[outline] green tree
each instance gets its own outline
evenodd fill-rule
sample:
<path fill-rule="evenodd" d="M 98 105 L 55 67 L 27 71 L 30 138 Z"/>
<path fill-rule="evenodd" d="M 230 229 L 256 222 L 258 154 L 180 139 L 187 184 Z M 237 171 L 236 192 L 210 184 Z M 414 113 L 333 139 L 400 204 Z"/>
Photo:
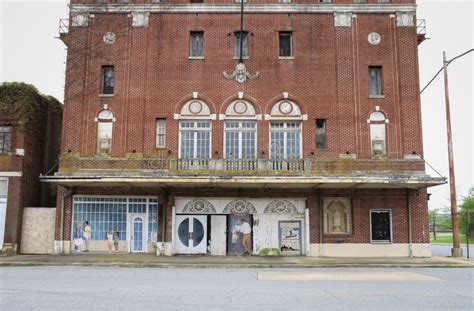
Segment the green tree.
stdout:
<path fill-rule="evenodd" d="M 464 198 L 462 203 L 460 206 L 460 214 L 459 220 L 460 230 L 461 234 L 466 234 L 467 227 L 466 216 L 466 212 L 470 211 L 470 216 L 471 230 L 470 235 L 471 239 L 473 237 L 474 225 L 474 186 L 472 189 L 471 187 L 470 195 Z"/>

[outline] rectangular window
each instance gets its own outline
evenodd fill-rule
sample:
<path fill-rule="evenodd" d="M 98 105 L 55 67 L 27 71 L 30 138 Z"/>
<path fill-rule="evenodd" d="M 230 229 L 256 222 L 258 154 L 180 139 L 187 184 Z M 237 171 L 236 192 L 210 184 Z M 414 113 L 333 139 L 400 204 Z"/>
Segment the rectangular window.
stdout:
<path fill-rule="evenodd" d="M 8 179 L 6 178 L 0 178 L 0 202 L 5 202 L 6 204 L 6 200 L 8 195 Z"/>
<path fill-rule="evenodd" d="M 249 56 L 248 45 L 248 32 L 244 31 L 243 33 L 242 31 L 242 57 L 247 57 Z M 240 31 L 238 31 L 234 33 L 234 57 L 235 57 L 239 58 L 240 54 Z"/>
<path fill-rule="evenodd" d="M 225 158 L 232 159 L 256 159 L 256 123 L 251 121 L 226 121 L 225 124 Z"/>
<path fill-rule="evenodd" d="M 106 65 L 108 66 L 102 66 L 102 93 L 100 94 L 114 94 L 115 75 L 114 70 L 114 66 Z"/>
<path fill-rule="evenodd" d="M 354 0 L 354 3 L 367 3 L 367 0 Z"/>
<path fill-rule="evenodd" d="M 391 210 L 371 210 L 370 212 L 371 242 L 392 242 L 392 233 L 391 214 Z"/>
<path fill-rule="evenodd" d="M 290 32 L 279 32 L 279 56 L 282 57 L 291 57 L 292 55 L 292 33 Z"/>
<path fill-rule="evenodd" d="M 157 119 L 156 122 L 156 148 L 165 148 L 166 146 L 166 119 Z"/>
<path fill-rule="evenodd" d="M 390 3 L 390 0 L 378 0 L 378 3 Z"/>
<path fill-rule="evenodd" d="M 8 126 L 0 126 L 0 154 L 5 154 L 10 152 L 11 150 L 12 127 Z"/>
<path fill-rule="evenodd" d="M 270 125 L 270 148 L 271 158 L 276 160 L 291 159 L 301 159 L 301 122 L 272 122 Z"/>
<path fill-rule="evenodd" d="M 180 158 L 195 158 L 210 159 L 210 150 L 211 146 L 210 142 L 211 136 L 211 125 L 209 121 L 181 121 L 180 124 Z"/>
<path fill-rule="evenodd" d="M 236 3 L 241 3 L 242 1 L 242 0 L 235 0 Z M 243 0 L 243 1 L 243 3 L 247 3 L 249 1 L 247 0 Z"/>
<path fill-rule="evenodd" d="M 203 32 L 201 31 L 194 31 L 190 33 L 190 52 L 189 56 L 192 57 L 202 57 L 204 56 L 203 51 Z"/>
<path fill-rule="evenodd" d="M 319 0 L 320 3 L 331 3 L 331 0 Z"/>
<path fill-rule="evenodd" d="M 111 153 L 112 133 L 113 122 L 100 122 L 99 120 L 98 125 L 98 138 L 97 153 L 100 154 L 109 154 Z"/>
<path fill-rule="evenodd" d="M 158 201 L 155 199 L 149 199 L 148 210 L 148 241 L 152 241 L 156 242 L 157 240 L 157 235 L 158 213 Z"/>
<path fill-rule="evenodd" d="M 324 119 L 316 119 L 316 149 L 326 149 L 326 120 Z"/>
<path fill-rule="evenodd" d="M 369 96 L 378 96 L 382 95 L 382 67 L 378 66 L 370 66 L 368 71 L 369 77 Z"/>

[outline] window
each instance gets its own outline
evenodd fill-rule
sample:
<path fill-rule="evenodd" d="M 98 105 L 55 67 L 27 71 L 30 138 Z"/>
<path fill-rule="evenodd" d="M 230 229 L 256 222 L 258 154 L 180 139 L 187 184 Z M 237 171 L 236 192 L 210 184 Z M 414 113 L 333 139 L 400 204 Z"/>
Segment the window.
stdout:
<path fill-rule="evenodd" d="M 225 158 L 232 159 L 252 159 L 256 158 L 256 123 L 251 121 L 226 121 L 225 124 Z"/>
<path fill-rule="evenodd" d="M 371 242 L 392 242 L 392 233 L 391 214 L 391 210 L 371 210 L 370 212 Z"/>
<path fill-rule="evenodd" d="M 8 126 L 0 126 L 0 154 L 5 154 L 10 152 L 11 150 L 11 141 L 12 131 L 12 127 Z"/>
<path fill-rule="evenodd" d="M 97 147 L 97 154 L 111 154 L 112 140 L 113 118 L 113 113 L 109 110 L 102 110 L 99 114 L 98 118 Z"/>
<path fill-rule="evenodd" d="M 367 0 L 354 0 L 354 3 L 367 3 Z"/>
<path fill-rule="evenodd" d="M 271 122 L 270 125 L 270 151 L 272 159 L 301 159 L 301 122 Z"/>
<path fill-rule="evenodd" d="M 291 57 L 292 55 L 292 33 L 290 32 L 279 32 L 279 56 L 282 57 Z"/>
<path fill-rule="evenodd" d="M 2 202 L 2 199 L 6 204 L 6 200 L 8 196 L 8 179 L 6 178 L 0 178 L 0 202 Z"/>
<path fill-rule="evenodd" d="M 211 136 L 211 125 L 209 121 L 180 121 L 180 158 L 210 158 L 210 150 L 211 146 L 210 142 Z"/>
<path fill-rule="evenodd" d="M 190 35 L 190 52 L 189 56 L 192 57 L 202 57 L 204 56 L 203 51 L 203 33 L 202 31 L 196 32 L 191 32 Z"/>
<path fill-rule="evenodd" d="M 326 149 L 326 120 L 324 119 L 316 119 L 316 149 Z"/>
<path fill-rule="evenodd" d="M 291 0 L 279 0 L 280 3 L 291 3 Z"/>
<path fill-rule="evenodd" d="M 157 119 L 156 122 L 156 148 L 165 148 L 166 146 L 166 119 Z"/>
<path fill-rule="evenodd" d="M 382 95 L 382 67 L 378 66 L 372 66 L 370 67 L 369 68 L 369 96 L 378 96 Z"/>
<path fill-rule="evenodd" d="M 236 3 L 242 3 L 242 0 L 235 0 Z M 243 3 L 247 3 L 249 1 L 247 0 L 243 0 Z"/>
<path fill-rule="evenodd" d="M 386 157 L 386 120 L 384 114 L 378 111 L 374 111 L 370 116 L 369 121 L 370 130 L 371 150 L 372 157 Z"/>
<path fill-rule="evenodd" d="M 157 210 L 158 212 L 158 201 L 155 199 L 149 199 L 148 210 L 148 241 L 157 241 L 157 233 L 158 215 Z"/>
<path fill-rule="evenodd" d="M 378 3 L 390 3 L 390 0 L 378 0 Z"/>
<path fill-rule="evenodd" d="M 320 3 L 331 3 L 331 0 L 319 0 Z"/>
<path fill-rule="evenodd" d="M 102 94 L 114 94 L 115 75 L 114 70 L 114 66 L 102 66 Z"/>
<path fill-rule="evenodd" d="M 203 0 L 190 0 L 191 3 L 203 3 Z"/>
<path fill-rule="evenodd" d="M 248 45 L 248 32 L 244 31 L 243 33 L 242 31 L 242 57 L 247 57 L 249 56 Z M 240 31 L 234 33 L 234 57 L 235 57 L 239 58 L 240 54 Z"/>

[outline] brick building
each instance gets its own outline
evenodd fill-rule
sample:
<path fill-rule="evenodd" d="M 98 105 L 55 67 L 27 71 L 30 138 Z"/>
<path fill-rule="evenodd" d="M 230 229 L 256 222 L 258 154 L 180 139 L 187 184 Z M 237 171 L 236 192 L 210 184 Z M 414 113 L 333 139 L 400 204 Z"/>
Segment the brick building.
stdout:
<path fill-rule="evenodd" d="M 105 1 L 71 0 L 69 20 L 62 23 L 61 38 L 68 47 L 62 155 L 59 172 L 44 180 L 58 185 L 55 243 L 56 252 L 70 252 L 73 228 L 87 220 L 92 226 L 91 250 L 105 250 L 105 232 L 110 229 L 119 231 L 121 251 L 156 252 L 162 254 L 264 254 L 273 253 L 320 256 L 430 256 L 426 188 L 446 181 L 426 175 L 423 154 L 418 73 L 417 46 L 424 38 L 417 30 L 415 0 L 307 1 L 250 0 L 246 3 L 242 30 L 240 26 L 240 4 L 230 0 L 213 1 L 153 0 Z"/>
<path fill-rule="evenodd" d="M 53 97 L 40 94 L 35 87 L 24 83 L 7 82 L 0 84 L 0 252 L 16 252 L 20 243 L 23 209 L 27 207 L 55 207 L 55 197 L 54 188 L 50 185 L 40 183 L 39 175 L 45 173 L 57 164 L 59 152 L 59 140 L 61 128 L 62 105 Z"/>

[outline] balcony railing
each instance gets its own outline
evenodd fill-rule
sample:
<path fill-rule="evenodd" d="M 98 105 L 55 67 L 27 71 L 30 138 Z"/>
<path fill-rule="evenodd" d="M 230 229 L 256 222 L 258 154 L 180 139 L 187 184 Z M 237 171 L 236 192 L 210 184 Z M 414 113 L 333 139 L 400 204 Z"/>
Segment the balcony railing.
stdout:
<path fill-rule="evenodd" d="M 67 34 L 69 30 L 69 19 L 60 19 L 59 24 L 59 34 Z"/>

